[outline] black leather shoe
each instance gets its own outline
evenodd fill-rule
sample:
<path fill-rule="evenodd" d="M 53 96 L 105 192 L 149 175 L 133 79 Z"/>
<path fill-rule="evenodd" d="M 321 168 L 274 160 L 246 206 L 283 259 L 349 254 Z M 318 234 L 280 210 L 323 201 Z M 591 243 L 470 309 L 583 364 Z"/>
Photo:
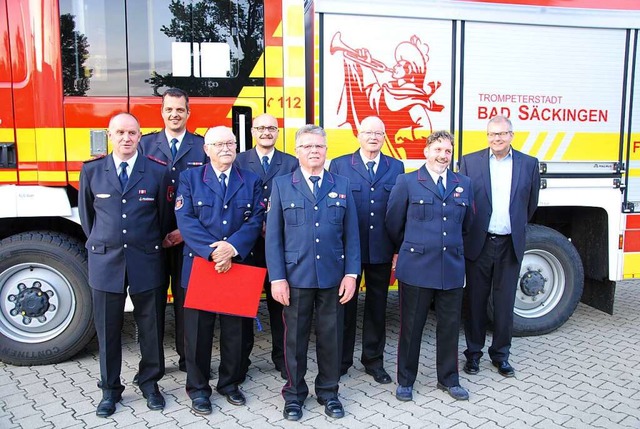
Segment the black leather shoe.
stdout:
<path fill-rule="evenodd" d="M 137 386 L 139 384 L 138 382 L 139 378 L 139 374 L 137 371 L 133 378 L 132 383 L 132 384 Z"/>
<path fill-rule="evenodd" d="M 396 391 L 396 397 L 398 400 L 406 402 L 406 401 L 410 401 L 413 399 L 412 390 L 412 386 L 404 386 L 398 385 Z"/>
<path fill-rule="evenodd" d="M 233 405 L 239 406 L 247 404 L 246 403 L 246 399 L 242 392 L 238 389 L 235 390 L 229 393 L 224 394 L 224 395 L 229 403 Z"/>
<path fill-rule="evenodd" d="M 456 386 L 445 386 L 440 383 L 437 383 L 437 387 L 441 390 L 446 392 L 453 398 L 457 400 L 469 400 L 469 395 L 466 389 L 458 385 Z"/>
<path fill-rule="evenodd" d="M 154 392 L 142 395 L 147 399 L 147 407 L 152 410 L 160 410 L 164 409 L 165 405 L 165 400 L 163 396 L 160 392 Z"/>
<path fill-rule="evenodd" d="M 386 372 L 384 368 L 378 368 L 368 369 L 369 368 L 365 369 L 366 374 L 373 376 L 374 380 L 378 383 L 383 384 L 387 384 L 391 383 L 392 380 L 388 373 Z"/>
<path fill-rule="evenodd" d="M 476 359 L 468 359 L 465 364 L 463 368 L 464 372 L 468 374 L 473 375 L 478 374 L 479 370 L 479 361 Z"/>
<path fill-rule="evenodd" d="M 96 416 L 104 418 L 111 416 L 115 412 L 116 408 L 116 403 L 120 401 L 120 399 L 112 398 L 103 398 L 98 405 L 96 409 Z"/>
<path fill-rule="evenodd" d="M 192 400 L 192 408 L 197 414 L 207 415 L 212 413 L 212 408 L 211 403 L 209 398 L 203 397 L 199 397 Z"/>
<path fill-rule="evenodd" d="M 499 373 L 505 377 L 513 377 L 515 376 L 515 372 L 514 368 L 510 365 L 508 361 L 504 360 L 506 361 L 492 361 L 492 364 L 497 368 Z"/>
<path fill-rule="evenodd" d="M 318 403 L 325 406 L 325 414 L 330 417 L 335 418 L 342 418 L 345 414 L 343 406 L 337 397 L 326 400 L 322 399 L 323 398 L 318 398 Z"/>
<path fill-rule="evenodd" d="M 285 406 L 283 411 L 283 415 L 286 420 L 295 421 L 299 420 L 302 416 L 303 412 L 302 411 L 302 404 L 297 401 L 285 401 Z"/>

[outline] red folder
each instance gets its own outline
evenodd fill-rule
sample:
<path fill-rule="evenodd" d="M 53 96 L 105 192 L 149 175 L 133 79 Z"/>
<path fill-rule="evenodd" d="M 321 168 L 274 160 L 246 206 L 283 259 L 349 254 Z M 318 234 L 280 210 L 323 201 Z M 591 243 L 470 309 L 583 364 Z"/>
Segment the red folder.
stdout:
<path fill-rule="evenodd" d="M 225 273 L 217 273 L 214 263 L 195 256 L 185 299 L 185 307 L 211 312 L 250 317 L 256 317 L 261 294 L 266 273 L 266 269 L 257 267 L 233 263 L 231 269 Z"/>

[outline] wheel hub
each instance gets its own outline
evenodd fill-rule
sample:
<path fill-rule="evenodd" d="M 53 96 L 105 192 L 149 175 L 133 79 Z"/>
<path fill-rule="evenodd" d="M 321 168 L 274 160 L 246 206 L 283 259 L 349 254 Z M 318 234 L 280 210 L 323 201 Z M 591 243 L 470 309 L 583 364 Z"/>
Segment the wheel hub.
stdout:
<path fill-rule="evenodd" d="M 55 307 L 50 301 L 50 297 L 54 296 L 52 291 L 43 291 L 43 286 L 41 282 L 36 280 L 32 282 L 30 288 L 24 283 L 17 284 L 18 294 L 12 294 L 8 296 L 8 300 L 14 304 L 14 308 L 10 312 L 12 316 L 23 315 L 23 323 L 29 324 L 34 317 L 42 323 L 46 321 L 45 313 L 48 311 L 54 311 Z"/>
<path fill-rule="evenodd" d="M 527 296 L 533 297 L 545 293 L 544 288 L 546 280 L 539 271 L 529 270 L 522 275 L 520 282 L 520 288 L 523 293 Z"/>

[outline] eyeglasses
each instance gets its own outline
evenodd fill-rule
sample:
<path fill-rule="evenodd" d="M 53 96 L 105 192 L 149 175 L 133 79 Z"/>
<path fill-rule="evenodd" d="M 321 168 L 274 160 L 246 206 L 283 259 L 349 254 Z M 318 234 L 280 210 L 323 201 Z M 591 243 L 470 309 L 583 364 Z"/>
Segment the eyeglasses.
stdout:
<path fill-rule="evenodd" d="M 272 132 L 272 133 L 278 131 L 278 127 L 276 126 L 260 126 L 256 127 L 253 127 L 253 129 L 261 133 L 265 131 Z"/>
<path fill-rule="evenodd" d="M 504 132 L 499 132 L 495 133 L 491 132 L 488 132 L 487 135 L 488 138 L 501 137 L 505 137 L 511 134 L 513 132 L 511 131 L 502 131 Z"/>
<path fill-rule="evenodd" d="M 319 151 L 325 150 L 327 147 L 327 145 L 311 144 L 304 144 L 306 145 L 301 145 L 296 147 L 296 149 L 301 149 L 305 151 L 309 151 L 313 149 L 315 149 Z"/>
<path fill-rule="evenodd" d="M 375 131 L 363 131 L 360 133 L 366 137 L 369 137 L 374 136 L 380 138 L 384 136 L 385 134 L 385 132 Z"/>
<path fill-rule="evenodd" d="M 226 142 L 220 142 L 206 143 L 207 146 L 213 146 L 216 150 L 220 150 L 223 148 L 227 148 L 232 149 L 236 147 L 237 143 L 233 141 L 228 141 Z"/>

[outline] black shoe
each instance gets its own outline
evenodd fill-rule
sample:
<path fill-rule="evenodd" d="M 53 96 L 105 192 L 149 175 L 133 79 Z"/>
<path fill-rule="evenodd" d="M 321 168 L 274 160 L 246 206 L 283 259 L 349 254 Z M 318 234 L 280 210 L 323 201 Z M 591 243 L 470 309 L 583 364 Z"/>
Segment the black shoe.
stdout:
<path fill-rule="evenodd" d="M 395 394 L 397 399 L 405 402 L 410 401 L 413 399 L 412 390 L 412 386 L 404 386 L 398 385 L 397 389 L 396 390 L 396 394 Z"/>
<path fill-rule="evenodd" d="M 441 390 L 446 392 L 453 398 L 457 400 L 469 400 L 469 395 L 466 389 L 458 385 L 456 386 L 445 386 L 440 383 L 437 383 L 437 387 Z"/>
<path fill-rule="evenodd" d="M 392 380 L 388 373 L 386 372 L 384 368 L 378 368 L 368 369 L 369 368 L 365 369 L 366 374 L 373 376 L 374 380 L 378 383 L 383 384 L 387 384 L 391 383 Z"/>
<path fill-rule="evenodd" d="M 514 377 L 515 375 L 515 371 L 513 367 L 511 366 L 507 360 L 503 361 L 492 361 L 492 364 L 497 368 L 499 373 L 505 377 Z"/>
<path fill-rule="evenodd" d="M 225 393 L 224 395 L 229 403 L 233 405 L 239 406 L 247 404 L 246 403 L 246 399 L 242 392 L 238 389 L 236 388 L 235 390 L 229 393 Z"/>
<path fill-rule="evenodd" d="M 120 401 L 120 399 L 112 398 L 103 398 L 98 405 L 96 409 L 96 416 L 104 418 L 111 416 L 115 412 L 116 408 L 116 403 Z"/>
<path fill-rule="evenodd" d="M 299 420 L 302 416 L 303 412 L 302 411 L 302 404 L 297 401 L 285 401 L 285 406 L 283 411 L 283 415 L 286 420 L 295 421 Z"/>
<path fill-rule="evenodd" d="M 343 376 L 347 374 L 349 368 L 342 368 L 340 372 L 340 376 Z"/>
<path fill-rule="evenodd" d="M 142 395 L 147 399 L 147 407 L 152 410 L 160 410 L 164 409 L 165 405 L 165 400 L 163 396 L 160 392 L 154 392 Z"/>
<path fill-rule="evenodd" d="M 192 408 L 197 414 L 207 415 L 212 413 L 212 407 L 209 398 L 203 397 L 199 397 L 192 400 Z"/>
<path fill-rule="evenodd" d="M 139 382 L 139 374 L 137 371 L 133 378 L 132 383 L 132 384 L 137 386 L 139 384 L 138 380 Z"/>
<path fill-rule="evenodd" d="M 187 364 L 183 362 L 179 362 L 179 370 L 182 372 L 187 372 L 186 365 Z"/>
<path fill-rule="evenodd" d="M 326 400 L 319 398 L 317 399 L 320 404 L 325 406 L 325 414 L 330 417 L 335 418 L 342 418 L 345 414 L 343 406 L 337 397 Z"/>
<path fill-rule="evenodd" d="M 467 360 L 463 368 L 464 372 L 468 374 L 473 375 L 478 374 L 479 370 L 479 360 L 477 359 L 467 359 Z"/>

